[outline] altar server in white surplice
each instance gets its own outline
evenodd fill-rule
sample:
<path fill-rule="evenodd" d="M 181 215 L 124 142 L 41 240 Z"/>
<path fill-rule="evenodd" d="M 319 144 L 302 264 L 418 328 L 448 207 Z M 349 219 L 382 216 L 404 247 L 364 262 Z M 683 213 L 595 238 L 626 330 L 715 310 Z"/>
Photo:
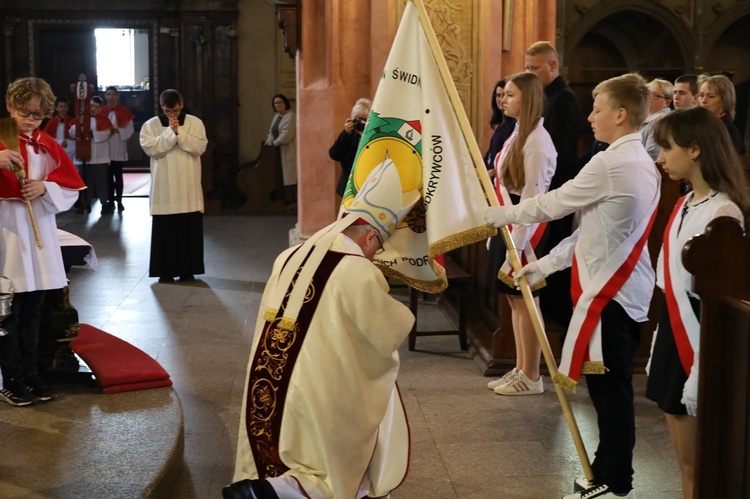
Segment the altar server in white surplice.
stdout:
<path fill-rule="evenodd" d="M 372 171 L 362 190 L 341 219 L 313 235 L 305 244 L 286 250 L 277 259 L 262 298 L 248 370 L 242 409 L 234 484 L 224 488 L 224 498 L 353 498 L 384 496 L 405 479 L 409 457 L 409 430 L 396 382 L 399 366 L 398 348 L 411 329 L 415 319 L 407 307 L 388 295 L 389 286 L 372 259 L 418 199 L 418 193 L 403 194 L 397 169 L 389 159 Z"/>

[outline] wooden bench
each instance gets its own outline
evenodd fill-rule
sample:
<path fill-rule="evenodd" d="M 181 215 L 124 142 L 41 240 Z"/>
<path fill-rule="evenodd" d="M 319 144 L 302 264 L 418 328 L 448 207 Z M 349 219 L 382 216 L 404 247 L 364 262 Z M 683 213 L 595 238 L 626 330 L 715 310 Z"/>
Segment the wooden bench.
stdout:
<path fill-rule="evenodd" d="M 418 315 L 419 295 L 420 291 L 410 286 L 410 291 L 409 306 L 415 318 L 414 325 L 409 335 L 409 342 L 408 347 L 411 352 L 415 349 L 416 342 L 416 338 L 422 336 L 431 336 L 458 335 L 461 350 L 467 351 L 468 347 L 466 329 L 466 301 L 465 290 L 471 280 L 471 276 L 462 268 L 450 258 L 447 255 L 444 262 L 449 289 L 455 290 L 458 296 L 457 308 L 458 324 L 458 329 L 441 330 L 419 331 L 417 327 Z"/>
<path fill-rule="evenodd" d="M 706 499 L 719 497 L 750 498 L 750 376 L 748 361 L 750 355 L 750 239 L 734 219 L 723 217 L 709 223 L 706 234 L 690 239 L 683 250 L 684 267 L 695 276 L 694 288 L 701 298 L 700 374 L 699 379 L 694 499 Z"/>

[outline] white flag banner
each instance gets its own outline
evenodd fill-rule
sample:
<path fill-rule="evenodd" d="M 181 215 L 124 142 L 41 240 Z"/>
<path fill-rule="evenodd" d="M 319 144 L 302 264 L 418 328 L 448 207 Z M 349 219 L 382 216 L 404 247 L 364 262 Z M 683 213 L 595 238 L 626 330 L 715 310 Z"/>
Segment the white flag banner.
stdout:
<path fill-rule="evenodd" d="M 428 42 L 424 26 L 414 5 L 408 1 L 382 75 L 342 202 L 344 210 L 348 207 L 371 171 L 387 159 L 393 160 L 401 178 L 402 192 L 419 191 L 421 199 L 385 244 L 385 251 L 377 256 L 375 261 L 387 275 L 394 275 L 420 290 L 435 293 L 447 287 L 444 268 L 434 258 L 462 246 L 486 239 L 496 233 L 496 229 L 485 223 L 484 214 L 490 203 L 485 196 L 496 196 L 491 189 L 486 193 L 478 175 L 486 173 L 480 156 L 478 165 L 473 161 L 470 146 L 479 151 L 471 131 L 463 134 L 457 113 L 465 114 L 463 108 L 455 109 L 435 58 L 439 58 L 446 69 L 442 52 L 433 53 Z"/>

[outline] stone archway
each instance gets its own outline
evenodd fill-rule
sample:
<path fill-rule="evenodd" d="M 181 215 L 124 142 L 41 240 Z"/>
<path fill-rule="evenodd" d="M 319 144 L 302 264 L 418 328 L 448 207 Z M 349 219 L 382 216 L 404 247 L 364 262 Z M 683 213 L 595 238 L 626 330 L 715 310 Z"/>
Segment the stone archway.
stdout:
<path fill-rule="evenodd" d="M 725 14 L 718 18 L 709 29 L 704 46 L 699 58 L 701 62 L 700 72 L 712 73 L 725 72 L 730 75 L 735 86 L 737 96 L 735 122 L 746 144 L 748 143 L 747 135 L 750 130 L 750 68 L 747 63 L 750 58 L 750 47 L 747 42 L 747 34 L 750 30 L 750 6 L 743 6 Z"/>
<path fill-rule="evenodd" d="M 579 99 L 585 117 L 589 114 L 592 102 L 591 91 L 600 81 L 628 72 L 637 71 L 649 79 L 657 77 L 672 80 L 692 68 L 692 40 L 686 26 L 673 22 L 673 16 L 667 16 L 662 7 L 647 7 L 639 3 L 635 5 L 599 8 L 587 13 L 566 30 L 567 36 L 565 43 L 564 66 L 566 77 Z M 581 150 L 586 149 L 593 139 L 587 123 L 581 123 Z"/>

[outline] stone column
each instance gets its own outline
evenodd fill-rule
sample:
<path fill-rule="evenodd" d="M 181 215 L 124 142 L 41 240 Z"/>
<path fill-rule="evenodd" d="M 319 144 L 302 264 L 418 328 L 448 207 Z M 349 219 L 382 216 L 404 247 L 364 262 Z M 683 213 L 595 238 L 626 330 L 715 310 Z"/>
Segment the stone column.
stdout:
<path fill-rule="evenodd" d="M 304 239 L 334 220 L 338 209 L 335 192 L 337 177 L 337 164 L 328 157 L 328 150 L 342 129 L 356 99 L 364 96 L 372 98 L 374 91 L 371 61 L 371 2 L 380 0 L 306 0 L 301 13 L 301 43 L 298 58 L 298 132 L 297 137 L 299 238 Z"/>

